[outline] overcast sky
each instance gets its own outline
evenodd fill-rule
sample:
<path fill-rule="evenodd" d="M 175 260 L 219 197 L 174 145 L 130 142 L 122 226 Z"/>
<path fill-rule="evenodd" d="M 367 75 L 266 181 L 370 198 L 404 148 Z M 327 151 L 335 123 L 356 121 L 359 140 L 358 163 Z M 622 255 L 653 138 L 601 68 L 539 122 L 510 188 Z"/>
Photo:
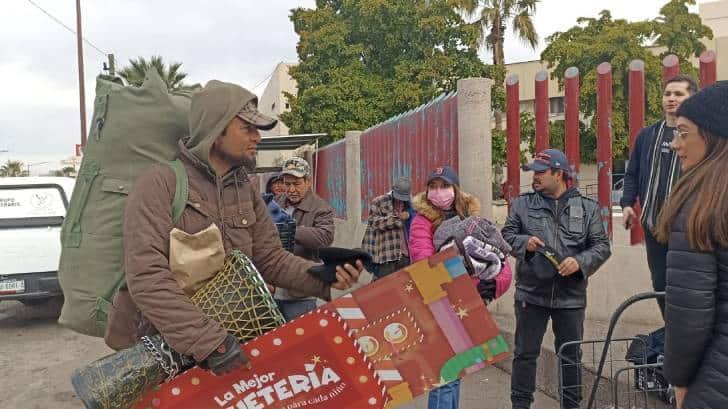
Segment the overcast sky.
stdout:
<path fill-rule="evenodd" d="M 92 117 L 94 80 L 106 58 L 105 53 L 115 53 L 119 66 L 138 56 L 162 55 L 166 61 L 181 61 L 189 81 L 203 83 L 211 79 L 232 81 L 261 93 L 265 86 L 264 81 L 279 61 L 296 61 L 296 36 L 289 18 L 292 7 L 314 7 L 314 0 L 209 0 L 205 2 L 184 0 L 82 0 L 83 36 L 102 52 L 84 44 L 87 121 Z M 0 163 L 12 158 L 27 162 L 54 161 L 73 155 L 75 145 L 80 139 L 78 81 L 75 36 L 32 4 L 37 4 L 70 28 L 75 29 L 75 0 L 1 0 L 3 8 L 0 18 L 0 152 Z M 655 17 L 665 0 L 540 0 L 535 18 L 535 25 L 543 40 L 554 31 L 563 31 L 574 25 L 578 16 L 594 16 L 605 7 L 610 8 L 614 17 L 635 20 Z M 537 59 L 544 43 L 534 52 L 512 37 L 506 40 L 505 52 L 508 63 Z M 33 173 L 60 166 L 55 163 L 33 166 Z M 490 62 L 491 56 L 481 52 L 483 60 Z"/>

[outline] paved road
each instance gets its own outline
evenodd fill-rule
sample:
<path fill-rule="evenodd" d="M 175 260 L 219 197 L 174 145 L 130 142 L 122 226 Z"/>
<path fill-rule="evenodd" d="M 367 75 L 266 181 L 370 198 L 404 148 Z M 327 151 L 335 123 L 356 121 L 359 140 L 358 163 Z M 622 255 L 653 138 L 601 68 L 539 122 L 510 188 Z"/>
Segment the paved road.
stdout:
<path fill-rule="evenodd" d="M 58 326 L 56 320 L 60 307 L 59 302 L 37 307 L 27 307 L 15 302 L 1 302 L 0 307 L 0 372 L 2 376 L 0 399 L 0 409 L 78 409 L 83 407 L 74 396 L 69 379 L 73 370 L 110 352 L 101 339 L 84 336 Z M 465 378 L 461 392 L 461 409 L 510 408 L 509 395 L 509 375 L 493 366 Z M 558 409 L 557 402 L 542 394 L 537 394 L 535 409 Z M 426 409 L 426 398 L 421 398 L 400 408 L 404 409 Z"/>
<path fill-rule="evenodd" d="M 460 409 L 510 409 L 510 374 L 491 366 L 465 378 L 461 386 L 460 399 Z M 537 393 L 535 397 L 535 402 L 532 409 L 558 409 L 559 405 L 557 401 L 541 393 Z M 427 400 L 424 395 L 410 404 L 404 405 L 397 409 L 427 409 Z"/>

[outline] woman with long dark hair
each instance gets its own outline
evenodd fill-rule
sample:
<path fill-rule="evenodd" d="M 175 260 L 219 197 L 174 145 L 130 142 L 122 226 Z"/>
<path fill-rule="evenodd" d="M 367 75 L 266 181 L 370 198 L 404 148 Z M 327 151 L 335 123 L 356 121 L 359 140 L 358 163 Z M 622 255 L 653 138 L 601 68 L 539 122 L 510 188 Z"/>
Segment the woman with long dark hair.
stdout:
<path fill-rule="evenodd" d="M 675 386 L 678 408 L 728 408 L 728 81 L 722 81 L 701 91 L 684 102 L 678 110 L 677 132 L 671 145 L 680 158 L 683 174 L 661 212 L 656 234 L 659 241 L 668 243 L 666 301 L 665 319 L 666 331 L 664 372 L 668 381 Z"/>

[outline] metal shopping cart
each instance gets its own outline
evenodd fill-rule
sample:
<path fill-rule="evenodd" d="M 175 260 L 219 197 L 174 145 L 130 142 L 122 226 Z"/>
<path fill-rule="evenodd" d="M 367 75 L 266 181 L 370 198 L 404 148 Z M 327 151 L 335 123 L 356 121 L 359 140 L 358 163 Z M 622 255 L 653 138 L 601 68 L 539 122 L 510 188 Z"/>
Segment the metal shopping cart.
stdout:
<path fill-rule="evenodd" d="M 635 295 L 624 302 L 612 314 L 605 339 L 579 341 L 566 343 L 557 351 L 559 364 L 559 392 L 562 408 L 613 409 L 674 409 L 674 393 L 662 374 L 662 351 L 655 349 L 648 336 L 641 335 L 623 338 L 613 338 L 615 326 L 623 312 L 630 306 L 639 301 L 664 297 L 664 292 L 650 292 Z"/>

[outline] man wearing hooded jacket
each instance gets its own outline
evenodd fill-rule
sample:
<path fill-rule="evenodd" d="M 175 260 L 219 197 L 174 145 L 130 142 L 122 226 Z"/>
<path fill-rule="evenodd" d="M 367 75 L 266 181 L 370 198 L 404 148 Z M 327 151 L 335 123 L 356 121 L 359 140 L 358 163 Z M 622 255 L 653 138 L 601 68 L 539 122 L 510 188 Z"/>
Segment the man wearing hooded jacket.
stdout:
<path fill-rule="evenodd" d="M 526 166 L 525 170 L 534 171 L 533 184 L 534 192 L 523 194 L 512 202 L 510 212 L 502 231 L 503 238 L 512 246 L 512 255 L 517 259 L 515 305 L 516 328 L 511 390 L 511 402 L 514 409 L 528 409 L 533 401 L 538 356 L 549 319 L 552 321 L 556 352 L 566 343 L 582 340 L 586 301 L 587 280 L 611 255 L 610 244 L 600 217 L 598 204 L 593 200 L 583 197 L 576 188 L 568 187 L 569 167 L 565 154 L 555 149 L 547 149 L 536 155 L 534 162 Z M 562 366 L 562 379 L 565 386 L 562 407 L 568 409 L 581 407 L 580 373 L 577 365 L 581 358 L 580 348 L 571 346 L 562 351 L 572 364 Z"/>
<path fill-rule="evenodd" d="M 172 222 L 170 207 L 175 193 L 176 179 L 173 170 L 165 164 L 154 165 L 142 173 L 135 183 L 128 200 L 124 218 L 125 256 L 124 265 L 128 290 L 122 290 L 116 296 L 112 310 L 122 308 L 127 311 L 111 314 L 108 329 L 125 328 L 112 322 L 121 317 L 135 315 L 139 321 L 116 333 L 107 333 L 107 343 L 117 348 L 131 345 L 145 335 L 157 330 L 172 348 L 180 354 L 192 356 L 202 367 L 208 368 L 216 374 L 224 374 L 244 364 L 248 359 L 242 354 L 237 340 L 226 332 L 218 323 L 200 312 L 178 284 L 170 268 L 170 232 L 175 229 L 194 235 L 215 225 L 219 229 L 225 253 L 237 248 L 251 258 L 266 282 L 284 288 L 294 288 L 314 297 L 330 300 L 330 287 L 345 289 L 356 283 L 362 264 L 337 266 L 336 282 L 330 285 L 310 275 L 307 270 L 316 264 L 285 251 L 263 200 L 247 179 L 246 166 L 254 165 L 257 145 L 261 139 L 258 129 L 271 129 L 277 122 L 257 111 L 257 98 L 249 91 L 236 85 L 212 80 L 192 96 L 189 126 L 191 135 L 179 141 L 179 157 L 190 180 L 187 205 L 177 223 Z"/>

